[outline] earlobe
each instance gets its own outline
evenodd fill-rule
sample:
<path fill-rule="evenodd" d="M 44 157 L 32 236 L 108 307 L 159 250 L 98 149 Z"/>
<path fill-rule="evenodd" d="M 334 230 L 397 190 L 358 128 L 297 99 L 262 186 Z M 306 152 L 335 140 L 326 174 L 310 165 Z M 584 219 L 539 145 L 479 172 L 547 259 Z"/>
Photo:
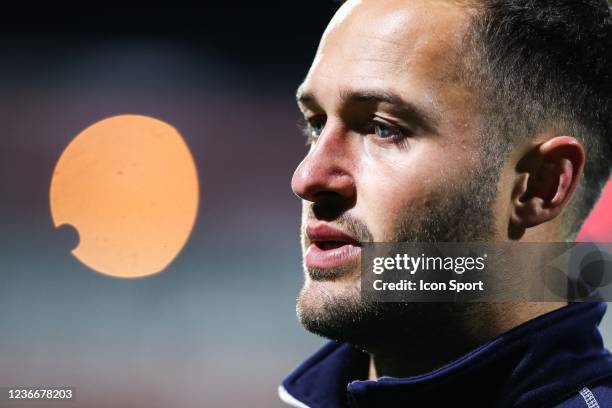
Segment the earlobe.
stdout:
<path fill-rule="evenodd" d="M 513 230 L 530 228 L 547 222 L 558 216 L 567 205 L 581 178 L 585 160 L 584 148 L 575 138 L 567 136 L 560 136 L 551 139 L 537 147 L 528 154 L 529 160 L 520 168 L 520 172 L 513 194 L 513 207 L 510 222 Z"/>

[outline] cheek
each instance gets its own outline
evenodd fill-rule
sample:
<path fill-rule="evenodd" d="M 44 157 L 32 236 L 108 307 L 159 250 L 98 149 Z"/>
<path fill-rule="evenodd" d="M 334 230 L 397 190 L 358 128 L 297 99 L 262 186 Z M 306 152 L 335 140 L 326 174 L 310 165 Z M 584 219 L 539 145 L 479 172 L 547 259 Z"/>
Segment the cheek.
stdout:
<path fill-rule="evenodd" d="M 378 240 L 385 240 L 392 235 L 401 218 L 413 215 L 417 217 L 427 211 L 428 208 L 436 204 L 434 197 L 449 194 L 451 189 L 461 183 L 461 174 L 466 174 L 466 165 L 464 161 L 447 157 L 441 151 L 434 149 L 427 150 L 425 146 L 416 146 L 410 151 L 400 151 L 377 157 L 371 156 L 363 162 L 359 174 L 357 189 L 357 210 L 361 218 L 366 222 L 374 236 Z"/>
<path fill-rule="evenodd" d="M 390 177 L 380 173 L 369 175 L 364 178 L 361 190 L 358 194 L 358 210 L 371 230 L 375 239 L 383 241 L 385 237 L 389 237 L 401 218 L 416 211 L 423 206 L 435 183 L 424 183 L 409 172 L 405 174 L 395 174 Z"/>

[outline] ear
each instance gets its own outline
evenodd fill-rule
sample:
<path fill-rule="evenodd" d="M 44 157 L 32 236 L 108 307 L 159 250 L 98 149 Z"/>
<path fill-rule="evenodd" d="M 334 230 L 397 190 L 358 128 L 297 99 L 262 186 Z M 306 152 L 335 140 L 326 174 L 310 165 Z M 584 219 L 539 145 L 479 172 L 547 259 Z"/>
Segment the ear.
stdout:
<path fill-rule="evenodd" d="M 583 171 L 585 160 L 584 148 L 578 140 L 569 136 L 557 136 L 538 146 L 524 158 L 529 164 L 518 171 L 521 173 L 513 192 L 512 213 L 510 222 L 513 229 L 524 229 L 542 224 L 553 219 L 559 215 L 568 202 L 579 183 Z"/>

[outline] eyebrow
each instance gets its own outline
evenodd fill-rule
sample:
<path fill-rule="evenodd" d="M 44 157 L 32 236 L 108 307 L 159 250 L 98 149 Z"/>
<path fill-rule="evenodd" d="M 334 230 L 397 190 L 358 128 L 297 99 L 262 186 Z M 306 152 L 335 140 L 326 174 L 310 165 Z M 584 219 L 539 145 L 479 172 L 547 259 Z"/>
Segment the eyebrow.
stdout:
<path fill-rule="evenodd" d="M 353 102 L 376 103 L 387 103 L 391 105 L 403 115 L 408 117 L 418 125 L 430 130 L 432 126 L 436 126 L 438 121 L 427 112 L 414 104 L 406 101 L 398 94 L 385 90 L 376 89 L 354 90 L 340 89 L 340 98 L 343 103 Z M 306 91 L 301 87 L 297 89 L 296 98 L 298 103 L 304 105 L 312 105 L 319 106 L 317 99 L 313 93 Z"/>

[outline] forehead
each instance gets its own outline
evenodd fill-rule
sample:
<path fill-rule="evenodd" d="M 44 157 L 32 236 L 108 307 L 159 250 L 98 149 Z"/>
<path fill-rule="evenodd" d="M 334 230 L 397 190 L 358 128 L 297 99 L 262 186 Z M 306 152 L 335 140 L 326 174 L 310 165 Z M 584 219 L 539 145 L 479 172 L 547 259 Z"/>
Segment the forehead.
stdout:
<path fill-rule="evenodd" d="M 401 94 L 427 91 L 429 98 L 441 90 L 450 95 L 457 93 L 461 87 L 458 74 L 460 50 L 471 16 L 470 9 L 453 1 L 432 0 L 352 0 L 344 4 L 332 20 L 323 36 L 317 55 L 302 88 L 312 94 L 327 92 L 331 89 L 371 88 L 392 88 Z"/>

